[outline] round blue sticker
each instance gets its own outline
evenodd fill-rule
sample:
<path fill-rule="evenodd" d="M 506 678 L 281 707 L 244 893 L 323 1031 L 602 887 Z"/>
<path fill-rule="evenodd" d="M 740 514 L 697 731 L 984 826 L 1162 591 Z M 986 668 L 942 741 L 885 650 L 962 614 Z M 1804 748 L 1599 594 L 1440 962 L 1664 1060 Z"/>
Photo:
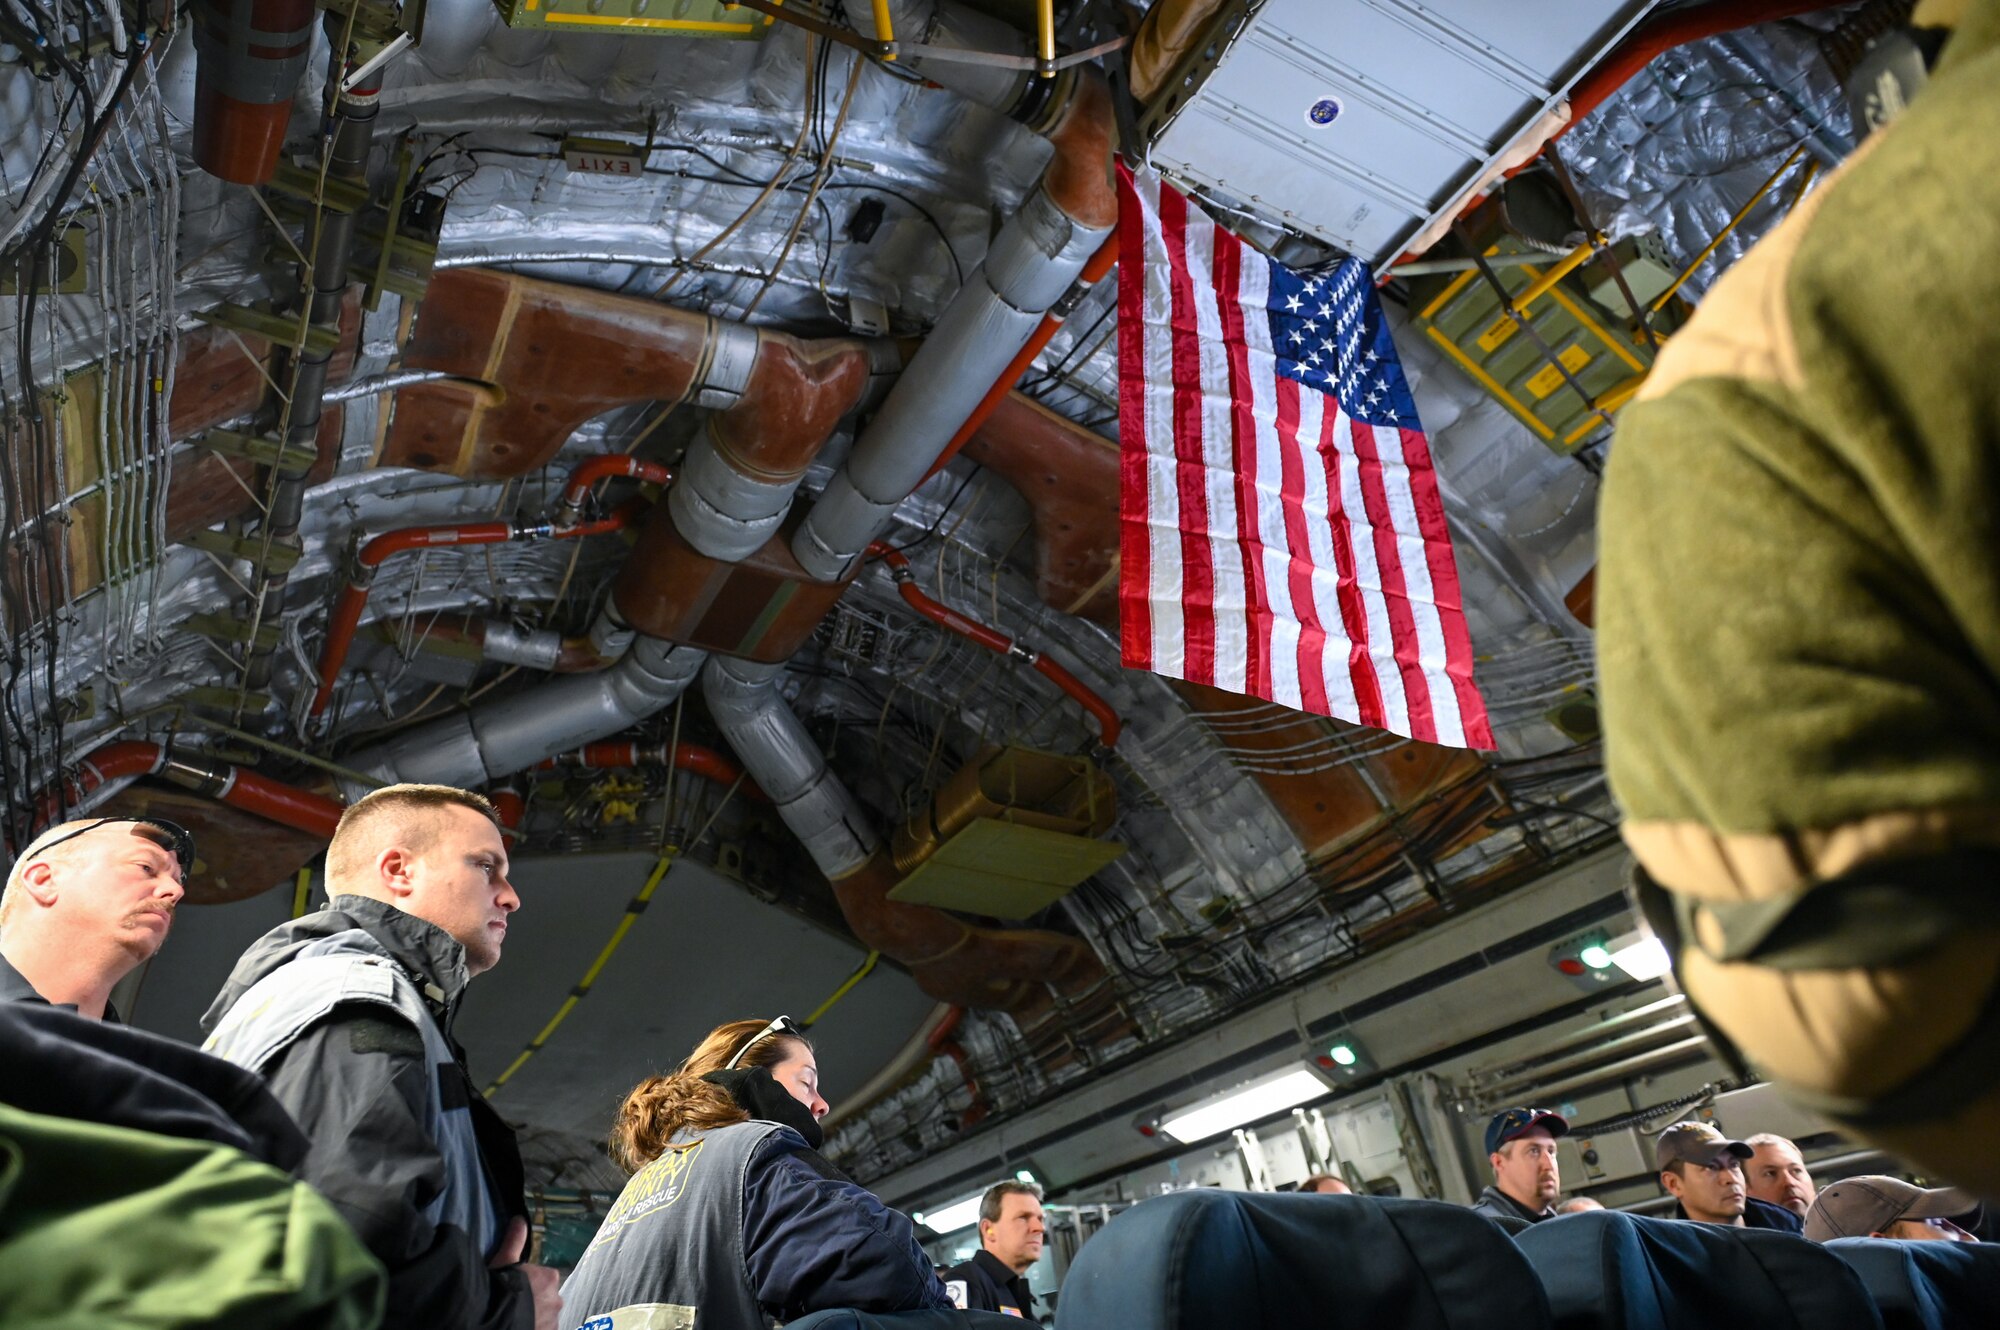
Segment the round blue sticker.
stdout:
<path fill-rule="evenodd" d="M 1313 125 L 1323 127 L 1332 123 L 1342 114 L 1343 106 L 1339 99 L 1332 97 L 1327 97 L 1314 102 L 1307 113 L 1307 120 Z"/>

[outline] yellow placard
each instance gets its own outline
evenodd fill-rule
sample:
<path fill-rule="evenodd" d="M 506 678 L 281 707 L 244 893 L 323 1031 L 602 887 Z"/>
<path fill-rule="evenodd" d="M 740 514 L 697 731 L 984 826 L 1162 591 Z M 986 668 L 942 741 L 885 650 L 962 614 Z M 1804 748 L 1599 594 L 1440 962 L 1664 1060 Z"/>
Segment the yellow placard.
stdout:
<path fill-rule="evenodd" d="M 1538 400 L 1546 398 L 1565 382 L 1562 373 L 1551 363 L 1526 380 L 1525 387 Z M 1580 345 L 1574 344 L 1559 353 L 1558 359 L 1563 368 L 1573 375 L 1585 368 L 1592 360 L 1592 355 Z"/>

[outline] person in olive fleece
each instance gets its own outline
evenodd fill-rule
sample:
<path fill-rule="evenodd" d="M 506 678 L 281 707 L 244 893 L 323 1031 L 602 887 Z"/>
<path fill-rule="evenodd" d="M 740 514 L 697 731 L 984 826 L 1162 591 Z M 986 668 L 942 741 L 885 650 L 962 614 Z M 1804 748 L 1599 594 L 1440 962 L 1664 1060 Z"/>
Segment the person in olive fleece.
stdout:
<path fill-rule="evenodd" d="M 1871 75 L 1875 110 L 1903 109 L 1713 286 L 1620 417 L 1599 510 L 1598 655 L 1609 771 L 1643 911 L 1674 953 L 1679 984 L 1726 1054 L 1866 1140 L 1987 1196 L 2000 1195 L 2000 789 L 2000 317 L 2000 0 L 1924 0 L 1913 15 L 1913 50 L 1939 50 L 1925 83 Z"/>
<path fill-rule="evenodd" d="M 521 1160 L 511 1131 L 477 1091 L 450 1031 L 468 981 L 497 963 L 519 897 L 507 879 L 507 854 L 493 807 L 476 794 L 441 786 L 400 785 L 372 792 L 346 809 L 327 852 L 328 907 L 273 929 L 246 952 L 203 1021 L 209 1051 L 262 1073 L 312 1143 L 299 1175 L 327 1197 L 389 1270 L 387 1330 L 561 1330 L 557 1271 L 522 1261 L 528 1232 Z"/>

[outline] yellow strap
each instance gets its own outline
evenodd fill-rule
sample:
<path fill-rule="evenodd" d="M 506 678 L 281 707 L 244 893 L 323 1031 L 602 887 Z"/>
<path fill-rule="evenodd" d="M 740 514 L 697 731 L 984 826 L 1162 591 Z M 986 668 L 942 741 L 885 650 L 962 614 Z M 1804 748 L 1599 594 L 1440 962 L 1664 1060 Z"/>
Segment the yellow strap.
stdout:
<path fill-rule="evenodd" d="M 815 1024 L 844 996 L 872 972 L 880 958 L 880 952 L 872 949 L 858 968 L 818 1007 L 806 1019 L 804 1023 L 808 1028 Z"/>
<path fill-rule="evenodd" d="M 665 847 L 643 887 L 628 904 L 623 915 L 593 962 L 550 1019 L 507 1068 L 486 1087 L 484 1093 L 490 1097 L 511 1078 L 547 1041 L 591 988 L 633 927 L 638 917 L 670 869 L 678 852 L 677 847 Z"/>

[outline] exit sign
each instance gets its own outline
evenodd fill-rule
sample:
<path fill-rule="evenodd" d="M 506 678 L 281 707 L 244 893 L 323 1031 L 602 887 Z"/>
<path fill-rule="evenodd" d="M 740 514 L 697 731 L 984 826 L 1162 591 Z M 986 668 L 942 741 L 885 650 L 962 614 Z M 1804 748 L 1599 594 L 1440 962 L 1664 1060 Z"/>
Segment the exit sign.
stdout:
<path fill-rule="evenodd" d="M 637 145 L 617 140 L 570 136 L 563 139 L 562 150 L 567 169 L 574 172 L 635 177 L 643 173 L 645 162 L 643 150 Z"/>

